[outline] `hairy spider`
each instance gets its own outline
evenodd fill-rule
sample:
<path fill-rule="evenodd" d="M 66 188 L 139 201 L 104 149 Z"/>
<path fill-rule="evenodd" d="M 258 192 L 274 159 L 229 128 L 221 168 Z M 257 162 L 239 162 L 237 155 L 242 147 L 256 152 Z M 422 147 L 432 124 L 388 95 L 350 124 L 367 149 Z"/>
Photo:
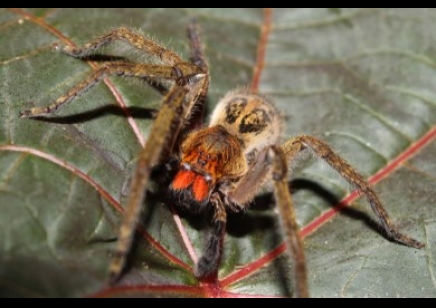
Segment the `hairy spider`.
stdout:
<path fill-rule="evenodd" d="M 411 247 L 421 248 L 425 245 L 399 232 L 392 222 L 376 194 L 362 176 L 324 142 L 312 136 L 302 135 L 291 138 L 283 144 L 277 145 L 283 126 L 283 120 L 274 106 L 264 97 L 245 89 L 232 91 L 220 100 L 211 117 L 209 125 L 184 134 L 184 128 L 193 111 L 193 107 L 204 105 L 209 85 L 209 69 L 204 57 L 196 23 L 192 21 L 187 29 L 192 54 L 189 62 L 183 61 L 177 54 L 126 28 L 118 28 L 80 48 L 68 46 L 56 46 L 58 50 L 70 56 L 85 59 L 99 48 L 112 42 L 121 40 L 154 58 L 160 64 L 135 63 L 120 60 L 106 62 L 85 79 L 59 98 L 51 105 L 29 109 L 20 113 L 20 117 L 34 117 L 52 113 L 95 85 L 105 77 L 111 75 L 139 78 L 157 84 L 167 81 L 173 82 L 165 96 L 145 146 L 141 153 L 133 176 L 125 214 L 120 228 L 116 251 L 109 269 L 112 283 L 117 280 L 125 267 L 126 256 L 131 247 L 134 233 L 145 196 L 145 191 L 153 167 L 174 157 L 178 160 L 178 168 L 168 190 L 182 206 L 193 212 L 200 212 L 208 208 L 215 210 L 205 252 L 196 265 L 195 274 L 200 280 L 215 273 L 219 265 L 222 240 L 226 230 L 227 210 L 238 211 L 246 208 L 262 186 L 269 181 L 273 182 L 275 196 L 288 246 L 294 261 L 294 276 L 296 284 L 296 296 L 308 297 L 307 275 L 302 241 L 299 235 L 291 195 L 288 188 L 288 167 L 300 152 L 309 150 L 327 163 L 365 196 L 380 221 L 389 239 Z"/>

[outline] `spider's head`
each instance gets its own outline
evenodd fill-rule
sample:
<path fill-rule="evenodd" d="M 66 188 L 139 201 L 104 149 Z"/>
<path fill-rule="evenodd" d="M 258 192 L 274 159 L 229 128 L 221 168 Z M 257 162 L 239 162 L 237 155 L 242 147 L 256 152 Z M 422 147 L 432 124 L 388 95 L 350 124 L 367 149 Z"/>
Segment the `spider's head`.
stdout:
<path fill-rule="evenodd" d="M 198 203 L 202 205 L 208 203 L 210 195 L 218 184 L 227 181 L 236 179 L 243 175 L 247 169 L 247 164 L 242 145 L 239 140 L 228 132 L 224 127 L 217 125 L 217 126 L 205 128 L 193 132 L 182 142 L 181 149 L 181 160 L 180 169 L 171 184 L 170 189 L 185 197 L 183 201 Z"/>

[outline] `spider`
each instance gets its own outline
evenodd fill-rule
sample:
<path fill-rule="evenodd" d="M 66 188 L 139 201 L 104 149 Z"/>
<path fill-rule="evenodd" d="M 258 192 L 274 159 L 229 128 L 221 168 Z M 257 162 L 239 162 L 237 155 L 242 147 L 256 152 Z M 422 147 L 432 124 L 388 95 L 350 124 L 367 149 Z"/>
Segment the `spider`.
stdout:
<path fill-rule="evenodd" d="M 294 272 L 296 295 L 300 297 L 308 297 L 307 274 L 302 240 L 299 236 L 292 199 L 288 186 L 288 168 L 301 152 L 309 151 L 326 162 L 365 196 L 390 240 L 415 248 L 423 248 L 424 244 L 400 232 L 394 225 L 375 192 L 360 174 L 324 142 L 312 136 L 304 135 L 293 137 L 281 145 L 278 141 L 283 128 L 283 120 L 280 113 L 268 99 L 261 95 L 242 89 L 231 91 L 220 100 L 212 114 L 208 126 L 188 131 L 186 127 L 192 114 L 205 104 L 209 85 L 209 68 L 204 55 L 196 21 L 191 21 L 188 27 L 188 35 L 191 52 L 190 61 L 184 61 L 174 52 L 127 28 L 117 28 L 80 48 L 56 45 L 56 49 L 72 57 L 86 59 L 98 49 L 115 41 L 123 41 L 155 59 L 159 64 L 129 62 L 125 60 L 107 61 L 85 79 L 56 100 L 53 104 L 43 107 L 36 107 L 20 112 L 19 116 L 25 118 L 38 117 L 55 112 L 58 108 L 68 103 L 94 86 L 105 77 L 112 75 L 139 78 L 163 87 L 165 82 L 170 82 L 145 146 L 140 155 L 132 180 L 125 212 L 119 232 L 117 247 L 109 269 L 110 282 L 116 282 L 125 268 L 126 259 L 131 246 L 153 167 L 175 158 L 177 167 L 168 190 L 179 205 L 193 212 L 201 212 L 212 208 L 214 213 L 205 251 L 197 263 L 194 272 L 199 279 L 204 279 L 216 273 L 220 262 L 220 253 L 226 228 L 227 211 L 240 211 L 246 209 L 259 190 L 268 182 L 273 183 L 275 197 L 289 250 L 294 261 Z"/>

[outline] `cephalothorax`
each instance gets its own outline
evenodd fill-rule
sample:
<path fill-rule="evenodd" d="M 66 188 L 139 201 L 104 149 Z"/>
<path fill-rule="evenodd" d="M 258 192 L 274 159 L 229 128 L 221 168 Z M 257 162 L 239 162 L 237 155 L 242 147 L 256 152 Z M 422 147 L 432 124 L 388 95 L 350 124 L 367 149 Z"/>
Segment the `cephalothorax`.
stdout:
<path fill-rule="evenodd" d="M 374 191 L 361 175 L 325 143 L 317 138 L 305 135 L 295 136 L 282 144 L 278 144 L 283 122 L 279 112 L 265 97 L 245 89 L 234 90 L 225 96 L 213 111 L 209 125 L 180 136 L 195 106 L 204 105 L 209 85 L 209 69 L 203 54 L 196 24 L 192 22 L 187 30 L 192 53 L 189 61 L 183 61 L 177 54 L 126 28 L 116 29 L 81 48 L 56 46 L 61 51 L 76 58 L 85 58 L 99 48 L 116 40 L 121 40 L 147 54 L 160 64 L 139 63 L 123 61 L 106 62 L 89 76 L 47 107 L 37 107 L 21 112 L 20 117 L 33 117 L 51 113 L 91 88 L 106 76 L 113 75 L 138 78 L 159 83 L 163 80 L 172 82 L 163 100 L 161 108 L 154 122 L 146 144 L 140 155 L 132 180 L 126 210 L 120 230 L 117 249 L 110 267 L 110 275 L 112 282 L 116 281 L 125 267 L 126 255 L 130 249 L 152 168 L 174 157 L 178 160 L 178 169 L 169 186 L 170 192 L 181 205 L 196 213 L 211 207 L 214 211 L 212 226 L 205 251 L 195 267 L 195 275 L 200 279 L 216 274 L 219 264 L 222 239 L 225 232 L 228 210 L 238 211 L 246 208 L 264 184 L 272 181 L 276 200 L 288 246 L 295 262 L 294 271 L 297 296 L 308 297 L 307 277 L 303 246 L 299 236 L 292 201 L 287 182 L 288 167 L 302 151 L 309 149 L 315 155 L 324 160 L 365 196 L 381 223 L 388 237 L 394 241 L 416 248 L 423 248 L 423 244 L 399 232 L 390 219 Z"/>
<path fill-rule="evenodd" d="M 194 131 L 185 138 L 181 145 L 181 169 L 175 178 L 171 186 L 172 189 L 186 195 L 187 199 L 200 203 L 208 203 L 212 192 L 216 191 L 224 194 L 229 202 L 227 206 L 239 209 L 246 207 L 247 200 L 241 200 L 232 196 L 232 192 L 256 161 L 257 154 L 269 146 L 276 144 L 281 133 L 282 121 L 278 111 L 264 98 L 245 90 L 238 90 L 230 93 L 219 102 L 211 117 L 209 127 Z M 253 196 L 247 191 L 240 194 Z"/>

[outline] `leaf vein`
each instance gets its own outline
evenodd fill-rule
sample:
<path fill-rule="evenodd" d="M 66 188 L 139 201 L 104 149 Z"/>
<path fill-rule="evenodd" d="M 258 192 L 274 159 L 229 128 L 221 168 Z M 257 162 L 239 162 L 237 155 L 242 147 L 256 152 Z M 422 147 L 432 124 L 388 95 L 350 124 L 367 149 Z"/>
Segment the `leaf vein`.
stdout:
<path fill-rule="evenodd" d="M 297 30 L 311 28 L 315 28 L 329 26 L 334 24 L 346 22 L 358 17 L 370 14 L 379 11 L 375 9 L 360 9 L 358 10 L 353 10 L 352 12 L 332 17 L 319 20 L 312 21 L 300 22 L 292 24 L 286 24 L 284 23 L 280 24 L 276 24 L 273 26 L 274 30 L 280 31 L 287 30 Z"/>
<path fill-rule="evenodd" d="M 393 125 L 389 122 L 391 121 L 385 117 L 371 108 L 367 105 L 364 104 L 357 99 L 350 95 L 346 94 L 345 99 L 353 103 L 369 114 L 375 118 L 389 129 L 398 135 L 398 136 L 407 141 L 411 144 L 414 141 L 410 139 L 410 138 L 400 131 Z"/>

